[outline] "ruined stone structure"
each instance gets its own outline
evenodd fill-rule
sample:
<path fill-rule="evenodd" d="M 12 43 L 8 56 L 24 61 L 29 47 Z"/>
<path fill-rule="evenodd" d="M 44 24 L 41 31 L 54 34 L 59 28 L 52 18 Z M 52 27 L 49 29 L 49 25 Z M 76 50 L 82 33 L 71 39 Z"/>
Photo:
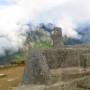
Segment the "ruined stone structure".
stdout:
<path fill-rule="evenodd" d="M 32 86 L 32 90 L 86 90 L 90 90 L 90 57 L 90 47 L 84 46 L 85 47 L 81 46 L 77 47 L 73 46 L 63 46 L 62 43 L 62 36 L 61 29 L 59 28 L 55 28 L 55 30 L 52 36 L 53 42 L 53 44 L 54 48 L 48 49 L 37 49 L 32 51 L 27 61 L 26 62 L 25 70 L 24 75 L 23 83 L 26 84 L 35 84 L 33 85 L 39 84 L 43 84 L 43 86 L 34 88 Z M 48 84 L 46 88 L 46 83 L 47 85 L 49 81 L 50 83 L 50 87 Z M 85 71 L 81 71 L 82 68 Z M 26 89 L 24 90 L 30 90 L 28 89 L 24 88 Z"/>
<path fill-rule="evenodd" d="M 32 84 L 43 83 L 41 82 L 46 83 L 49 79 L 50 77 L 48 76 L 54 76 L 52 75 L 51 75 L 50 70 L 54 69 L 65 68 L 71 68 L 76 67 L 78 68 L 76 74 L 81 71 L 78 69 L 84 69 L 84 70 L 90 67 L 90 49 L 88 48 L 74 48 L 74 47 L 72 48 L 68 47 L 68 48 L 52 49 L 35 50 L 31 53 L 29 58 L 26 62 L 25 72 L 24 77 L 24 83 L 26 84 L 30 84 L 34 83 Z M 63 73 L 65 74 L 66 77 L 67 75 L 67 73 Z M 63 78 L 62 76 L 61 78 Z M 64 78 L 65 80 L 65 77 Z"/>
<path fill-rule="evenodd" d="M 63 45 L 62 38 L 62 32 L 61 28 L 55 27 L 54 30 L 53 35 L 52 33 L 51 37 L 53 41 L 53 46 L 54 48 L 58 48 Z"/>
<path fill-rule="evenodd" d="M 63 48 L 51 49 L 43 50 L 43 53 L 46 58 L 47 61 L 50 68 L 56 68 L 65 67 L 63 68 L 68 67 L 84 67 L 82 68 L 90 67 L 90 48 L 83 48 L 69 47 L 64 48 L 62 47 Z"/>
<path fill-rule="evenodd" d="M 50 79 L 49 78 L 48 75 L 49 77 L 49 68 L 45 57 L 43 56 L 41 51 L 39 50 L 33 50 L 31 54 L 30 55 L 30 56 L 26 62 L 25 72 L 24 75 L 24 79 L 23 83 L 26 84 L 30 84 L 43 83 L 44 82 L 45 84 L 46 80 Z"/>

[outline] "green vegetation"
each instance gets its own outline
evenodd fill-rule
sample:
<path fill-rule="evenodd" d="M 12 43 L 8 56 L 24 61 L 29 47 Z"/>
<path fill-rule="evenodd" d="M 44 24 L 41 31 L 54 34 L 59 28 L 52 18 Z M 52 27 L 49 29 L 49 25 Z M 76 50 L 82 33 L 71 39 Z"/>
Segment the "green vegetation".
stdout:
<path fill-rule="evenodd" d="M 48 41 L 44 41 L 40 42 L 36 42 L 32 44 L 34 45 L 30 46 L 33 48 L 28 48 L 28 50 L 26 50 L 19 52 L 15 54 L 14 59 L 11 63 L 20 63 L 24 62 L 27 58 L 29 52 L 34 48 L 51 48 L 52 46 L 52 44 Z M 26 48 L 26 47 L 25 46 L 25 48 Z"/>
<path fill-rule="evenodd" d="M 25 52 L 20 52 L 16 53 L 13 59 L 12 61 L 11 59 L 11 64 L 15 64 L 24 63 L 25 59 L 26 61 L 26 56 Z"/>
<path fill-rule="evenodd" d="M 47 41 L 44 41 L 40 43 L 38 42 L 33 45 L 33 48 L 51 48 L 52 46 L 52 44 L 51 43 Z"/>
<path fill-rule="evenodd" d="M 24 52 L 20 52 L 16 54 L 15 57 L 16 60 L 20 60 L 20 62 L 23 58 L 24 60 L 25 54 L 24 56 Z"/>

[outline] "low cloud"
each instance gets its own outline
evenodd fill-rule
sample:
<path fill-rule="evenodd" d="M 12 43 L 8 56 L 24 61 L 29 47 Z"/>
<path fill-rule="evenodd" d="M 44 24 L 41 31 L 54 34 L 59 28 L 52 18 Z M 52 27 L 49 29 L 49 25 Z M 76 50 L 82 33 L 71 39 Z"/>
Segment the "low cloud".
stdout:
<path fill-rule="evenodd" d="M 75 38 L 79 38 L 81 37 L 75 29 L 76 28 L 78 23 L 83 22 L 88 20 L 89 22 L 90 18 L 90 0 L 57 0 L 58 1 L 54 0 L 16 0 L 16 2 L 14 4 L 3 6 L 1 4 L 0 9 L 0 34 L 1 38 L 0 39 L 0 43 L 2 43 L 5 43 L 3 42 L 2 41 L 2 36 L 5 40 L 5 42 L 8 42 L 11 47 L 17 48 L 22 47 L 25 40 L 25 37 L 21 36 L 21 33 L 26 33 L 25 29 L 28 29 L 23 26 L 24 25 L 25 25 L 29 22 L 30 22 L 36 25 L 40 23 L 45 23 L 50 22 L 54 24 L 59 27 L 62 27 L 63 33 L 63 35 L 65 35 L 69 37 Z M 2 54 L 4 53 L 4 49 L 2 48 L 1 44 L 0 45 L 0 53 Z M 23 30 L 24 27 L 24 32 Z"/>

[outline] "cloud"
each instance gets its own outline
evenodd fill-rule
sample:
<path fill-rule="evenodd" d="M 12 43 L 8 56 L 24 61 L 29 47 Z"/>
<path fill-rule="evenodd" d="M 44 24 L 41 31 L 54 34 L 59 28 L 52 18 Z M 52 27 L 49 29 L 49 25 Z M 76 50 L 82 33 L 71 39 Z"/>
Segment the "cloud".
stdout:
<path fill-rule="evenodd" d="M 27 13 L 24 12 L 26 12 L 25 9 L 17 5 L 11 5 L 9 6 L 0 6 L 0 43 L 4 43 L 4 42 L 1 41 L 3 40 L 2 37 L 3 37 L 5 42 L 7 43 L 7 42 L 10 44 L 5 44 L 7 48 L 8 46 L 6 45 L 10 45 L 13 49 L 14 48 L 15 53 L 17 50 L 18 52 L 18 50 L 21 46 L 22 48 L 23 42 L 25 39 L 26 38 L 21 37 L 21 34 L 22 30 L 20 30 L 22 25 L 27 22 L 28 18 L 27 20 Z M 1 44 L 0 45 L 0 51 L 1 49 L 0 53 L 0 55 L 2 51 L 3 53 L 3 55 L 6 49 L 5 47 L 3 48 L 2 49 Z"/>
<path fill-rule="evenodd" d="M 90 6 L 89 3 L 90 5 L 90 0 L 72 0 L 74 1 L 70 0 L 65 1 L 67 2 L 63 2 L 63 4 L 58 4 L 58 5 L 51 8 L 47 8 L 49 9 L 45 11 L 45 10 L 40 13 L 39 13 L 38 17 L 38 21 L 41 22 L 46 22 L 44 23 L 49 22 L 51 22 L 57 25 L 58 26 L 62 27 L 63 29 L 63 35 L 64 35 L 75 38 L 80 38 L 80 34 L 79 36 L 77 31 L 74 30 L 77 28 L 78 23 L 89 21 L 90 21 L 90 12 L 89 8 L 90 10 Z"/>
<path fill-rule="evenodd" d="M 47 11 L 52 8 L 57 6 L 60 5 L 60 6 L 64 4 L 62 3 L 64 3 L 68 0 L 57 0 L 57 2 L 54 0 L 17 0 L 17 5 L 18 5 L 26 9 L 27 12 L 29 17 L 32 22 L 36 22 L 37 20 L 37 18 L 40 14 L 41 13 L 44 11 Z M 39 19 L 38 20 L 39 22 Z"/>
<path fill-rule="evenodd" d="M 69 37 L 80 38 L 82 37 L 78 34 L 78 32 L 74 30 L 77 28 L 78 23 L 80 23 L 90 21 L 90 9 L 89 11 L 90 7 L 89 3 L 90 5 L 90 0 L 75 0 L 71 1 L 73 0 L 68 0 L 68 2 L 64 4 L 61 8 L 61 10 L 62 14 L 60 20 L 59 18 L 57 25 L 58 23 L 60 27 L 61 26 L 63 29 L 63 35 L 65 35 Z M 61 7 L 57 7 L 56 9 L 60 8 Z"/>
<path fill-rule="evenodd" d="M 46 0 L 36 0 L 38 1 L 34 0 L 18 0 L 14 3 L 9 5 L 6 5 L 6 3 L 10 3 L 13 1 L 7 0 L 3 1 L 3 3 L 5 5 L 1 5 L 0 8 L 0 55 L 4 55 L 5 53 L 5 49 L 6 51 L 8 47 L 8 49 L 14 48 L 15 52 L 16 51 L 21 47 L 22 47 L 25 40 L 25 37 L 23 37 L 22 38 L 21 33 L 25 33 L 25 24 L 30 20 L 32 23 L 38 21 L 37 17 L 41 11 L 42 12 L 44 10 L 48 10 L 48 9 L 61 3 L 62 5 L 63 1 L 61 0 L 62 1 L 58 0 L 57 0 L 57 4 L 56 1 L 48 0 L 50 1 Z M 46 7 L 47 4 L 47 9 Z"/>
<path fill-rule="evenodd" d="M 50 22 L 56 24 L 58 26 L 62 27 L 63 29 L 63 35 L 64 35 L 75 38 L 80 38 L 80 37 L 76 31 L 75 32 L 75 28 L 78 26 L 76 26 L 79 22 L 83 22 L 89 20 L 90 20 L 90 7 L 89 3 L 90 5 L 90 0 L 72 0 L 74 1 L 70 0 L 56 0 L 58 1 L 52 0 L 36 0 L 38 1 L 34 0 L 23 0 L 19 1 L 17 0 L 17 4 L 24 8 L 26 8 L 27 12 L 28 12 L 28 16 L 29 16 L 31 21 L 34 23 L 38 23 L 42 22 L 45 23 Z"/>
<path fill-rule="evenodd" d="M 79 22 L 90 20 L 90 9 L 89 11 L 90 5 L 90 0 L 59 0 L 55 1 L 57 0 L 16 0 L 14 4 L 4 6 L 0 6 L 0 36 L 2 36 L 9 39 L 6 41 L 9 42 L 14 48 L 22 46 L 23 42 L 25 39 L 24 37 L 20 36 L 23 30 L 22 31 L 23 27 L 21 27 L 30 21 L 34 24 L 38 24 L 43 22 L 44 23 L 51 22 L 55 24 L 60 27 L 62 27 L 63 31 L 63 35 L 67 35 L 69 37 L 77 38 L 77 37 L 81 38 L 75 30 L 76 26 Z M 22 33 L 25 33 L 25 29 L 24 32 Z"/>
<path fill-rule="evenodd" d="M 80 21 L 80 22 L 84 20 L 90 20 L 90 9 L 89 11 L 90 7 L 89 3 L 90 5 L 90 0 L 72 0 L 74 1 L 70 0 L 66 3 L 66 4 L 62 6 L 62 8 L 64 11 L 66 13 L 71 16 L 71 17 L 75 19 L 75 21 Z"/>
<path fill-rule="evenodd" d="M 57 22 L 57 26 L 60 27 L 62 27 L 62 32 L 63 36 L 72 37 L 70 38 L 75 38 L 79 39 L 81 36 L 74 30 L 75 26 L 75 25 L 71 17 L 64 15 L 66 16 L 62 16 L 60 20 Z"/>

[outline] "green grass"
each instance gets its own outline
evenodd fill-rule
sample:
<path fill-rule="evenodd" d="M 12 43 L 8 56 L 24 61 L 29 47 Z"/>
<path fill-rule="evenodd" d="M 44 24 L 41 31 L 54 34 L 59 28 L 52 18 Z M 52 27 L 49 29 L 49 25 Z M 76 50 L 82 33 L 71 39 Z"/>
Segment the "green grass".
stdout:
<path fill-rule="evenodd" d="M 42 42 L 40 43 L 35 43 L 33 46 L 33 48 L 51 48 L 52 46 L 50 42 Z"/>

